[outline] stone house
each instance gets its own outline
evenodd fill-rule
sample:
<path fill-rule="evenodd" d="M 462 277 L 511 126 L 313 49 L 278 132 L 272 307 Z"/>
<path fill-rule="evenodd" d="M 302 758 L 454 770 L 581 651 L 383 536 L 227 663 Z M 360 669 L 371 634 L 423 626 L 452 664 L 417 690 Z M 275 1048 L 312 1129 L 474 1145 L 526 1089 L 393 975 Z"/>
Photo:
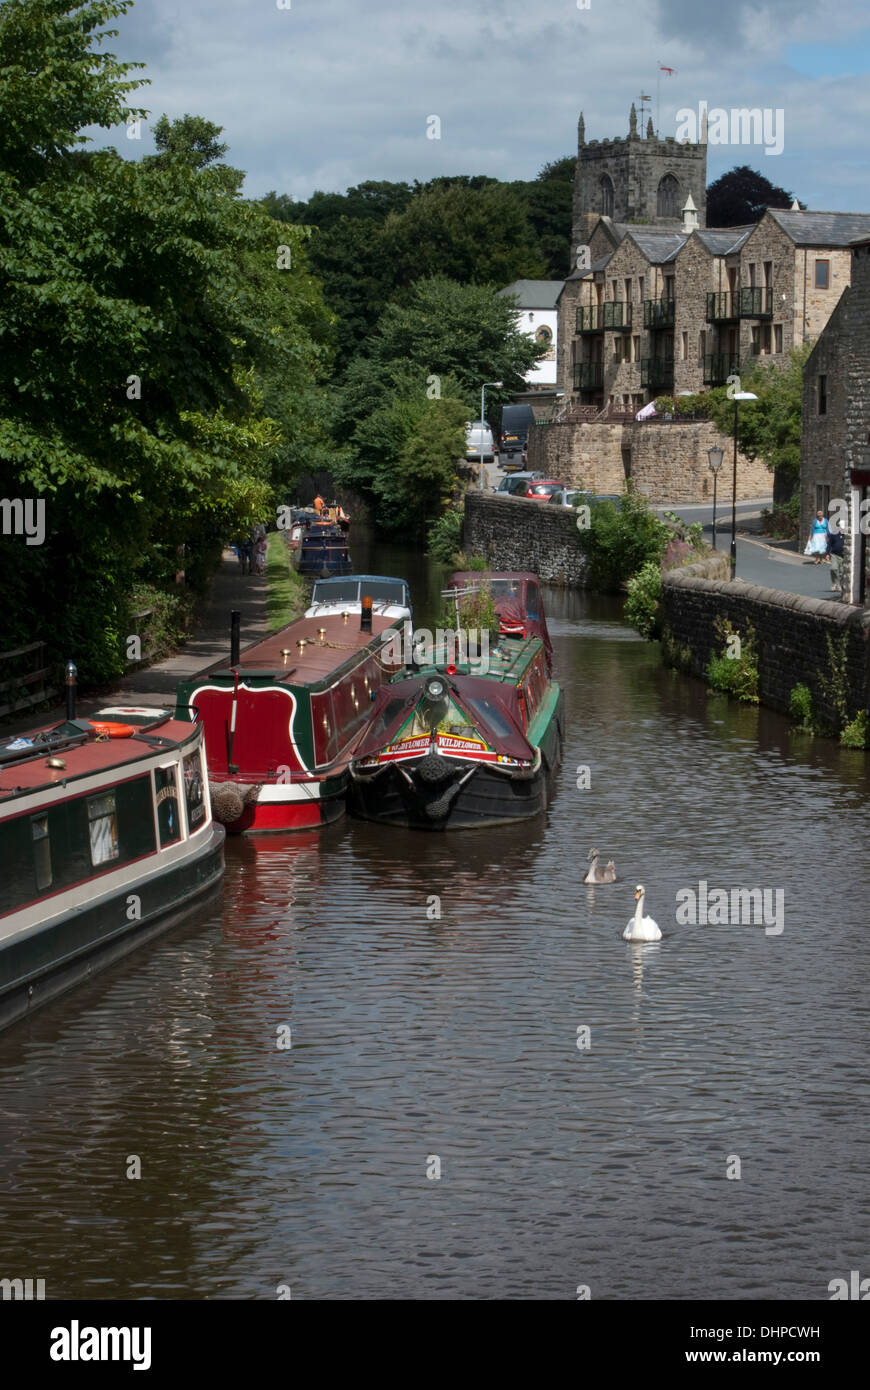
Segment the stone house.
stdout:
<path fill-rule="evenodd" d="M 846 554 L 849 600 L 856 605 L 870 603 L 870 549 L 866 532 L 870 529 L 870 236 L 854 242 L 849 250 L 850 265 L 841 271 L 846 283 L 804 366 L 803 383 L 801 458 L 801 539 L 805 541 L 813 515 L 820 508 L 827 512 L 839 500 L 847 525 Z"/>
<path fill-rule="evenodd" d="M 517 305 L 517 326 L 536 341 L 545 354 L 531 370 L 525 380 L 527 387 L 550 393 L 551 399 L 557 383 L 559 333 L 558 328 L 558 305 L 563 281 L 519 279 L 498 292 L 502 296 L 515 298 Z"/>

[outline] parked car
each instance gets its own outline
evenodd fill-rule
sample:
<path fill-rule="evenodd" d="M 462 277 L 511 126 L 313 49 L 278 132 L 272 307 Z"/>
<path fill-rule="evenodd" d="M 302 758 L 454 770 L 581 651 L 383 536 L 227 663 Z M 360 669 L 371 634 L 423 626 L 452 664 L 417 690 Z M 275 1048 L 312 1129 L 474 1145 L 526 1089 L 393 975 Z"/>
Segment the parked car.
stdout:
<path fill-rule="evenodd" d="M 500 460 L 502 468 L 506 473 L 524 471 L 527 461 L 527 454 L 525 450 L 521 452 L 508 455 L 504 453 L 500 453 Z"/>
<path fill-rule="evenodd" d="M 538 479 L 529 481 L 527 488 L 524 494 L 526 498 L 548 502 L 554 493 L 565 490 L 565 484 L 559 480 Z"/>
<path fill-rule="evenodd" d="M 535 420 L 533 409 L 530 404 L 510 404 L 502 407 L 500 442 L 500 453 L 511 458 L 526 453 L 529 431 Z"/>
<path fill-rule="evenodd" d="M 543 475 L 538 471 L 518 471 L 506 475 L 502 477 L 496 489 L 498 493 L 514 495 L 522 495 L 530 481 L 540 479 Z"/>
<path fill-rule="evenodd" d="M 599 502 L 611 502 L 618 509 L 622 508 L 622 494 L 597 494 L 566 488 L 562 488 L 561 490 L 553 493 L 549 499 L 550 503 L 558 505 L 576 507 L 584 504 L 589 505 Z"/>
<path fill-rule="evenodd" d="M 492 431 L 486 422 L 474 421 L 466 424 L 466 445 L 465 458 L 469 461 L 481 461 L 485 463 L 494 461 L 495 455 L 495 449 Z"/>

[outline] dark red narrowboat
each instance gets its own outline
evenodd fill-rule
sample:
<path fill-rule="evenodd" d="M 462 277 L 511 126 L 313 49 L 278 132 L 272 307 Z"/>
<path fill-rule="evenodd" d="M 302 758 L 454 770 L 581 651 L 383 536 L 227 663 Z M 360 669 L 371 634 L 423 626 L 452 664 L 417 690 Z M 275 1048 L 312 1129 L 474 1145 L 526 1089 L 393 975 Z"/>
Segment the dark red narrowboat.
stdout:
<path fill-rule="evenodd" d="M 219 886 L 224 867 L 224 830 L 213 822 L 202 750 L 203 729 L 175 719 L 170 711 L 130 707 L 106 709 L 88 720 L 73 718 L 17 738 L 0 739 L 0 1028 L 17 1020 L 176 923 Z"/>
<path fill-rule="evenodd" d="M 202 725 L 214 813 L 232 833 L 300 830 L 331 822 L 344 814 L 350 752 L 371 714 L 373 697 L 398 668 L 389 645 L 382 656 L 383 643 L 402 630 L 402 621 L 373 613 L 371 596 L 363 596 L 361 614 L 340 613 L 300 619 L 231 657 L 230 663 L 219 662 L 178 687 L 178 714 Z"/>
<path fill-rule="evenodd" d="M 545 649 L 548 673 L 552 675 L 552 649 L 538 576 L 531 572 L 493 571 L 456 572 L 451 576 L 450 588 L 443 592 L 448 599 L 455 592 L 459 600 L 485 587 L 491 593 L 499 623 L 499 636 L 517 638 L 540 637 Z"/>

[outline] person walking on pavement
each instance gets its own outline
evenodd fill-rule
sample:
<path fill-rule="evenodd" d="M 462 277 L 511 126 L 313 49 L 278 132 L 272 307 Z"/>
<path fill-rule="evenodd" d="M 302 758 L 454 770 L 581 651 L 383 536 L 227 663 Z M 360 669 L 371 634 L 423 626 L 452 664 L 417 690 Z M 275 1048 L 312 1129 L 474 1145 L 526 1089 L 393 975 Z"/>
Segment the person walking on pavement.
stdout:
<path fill-rule="evenodd" d="M 831 590 L 840 593 L 842 598 L 843 588 L 843 571 L 844 537 L 839 525 L 833 518 L 829 518 L 827 523 L 828 535 L 828 555 L 831 566 Z"/>
<path fill-rule="evenodd" d="M 812 524 L 810 533 L 804 553 L 812 557 L 816 565 L 827 559 L 828 541 L 828 528 L 823 511 L 819 509 Z"/>

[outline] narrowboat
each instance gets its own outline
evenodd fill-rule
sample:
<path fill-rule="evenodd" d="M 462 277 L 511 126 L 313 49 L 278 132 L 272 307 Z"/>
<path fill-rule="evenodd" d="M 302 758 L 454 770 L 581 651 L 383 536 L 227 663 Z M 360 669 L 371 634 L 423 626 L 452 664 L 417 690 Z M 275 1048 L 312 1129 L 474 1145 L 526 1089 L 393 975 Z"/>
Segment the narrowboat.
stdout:
<path fill-rule="evenodd" d="M 88 719 L 76 719 L 74 705 L 68 704 L 67 720 L 22 737 L 0 740 L 0 1025 L 10 1025 L 175 924 L 219 887 L 224 868 L 224 829 L 213 821 L 203 755 L 203 729 L 175 719 L 171 710 L 109 707 Z"/>
<path fill-rule="evenodd" d="M 364 819 L 428 830 L 448 830 L 489 826 L 532 818 L 547 809 L 553 776 L 562 756 L 563 696 L 550 677 L 546 649 L 542 637 L 501 638 L 484 663 L 464 661 L 441 668 L 435 665 L 396 675 L 377 695 L 369 723 L 350 762 L 349 808 Z"/>
<path fill-rule="evenodd" d="M 548 674 L 552 674 L 552 649 L 538 576 L 531 572 L 509 571 L 456 572 L 451 576 L 450 587 L 442 593 L 459 604 L 465 596 L 477 593 L 485 585 L 491 594 L 498 622 L 499 636 L 517 638 L 540 637 L 545 646 Z"/>
<path fill-rule="evenodd" d="M 293 563 L 300 574 L 314 576 L 343 575 L 351 572 L 352 568 L 347 530 L 335 521 L 322 519 L 308 524 L 302 532 L 297 548 L 292 551 Z"/>
<path fill-rule="evenodd" d="M 373 610 L 370 596 L 364 595 L 359 616 L 343 613 L 299 619 L 240 652 L 236 614 L 229 663 L 218 662 L 178 687 L 177 716 L 194 720 L 202 727 L 214 815 L 232 833 L 301 830 L 339 819 L 345 809 L 349 753 L 368 719 L 378 689 L 400 666 L 390 640 L 402 625 Z"/>
<path fill-rule="evenodd" d="M 359 616 L 362 610 L 362 599 L 365 594 L 371 597 L 374 612 L 390 619 L 410 619 L 412 615 L 408 585 L 404 579 L 383 576 L 351 575 L 318 579 L 314 584 L 310 605 L 305 614 L 308 618 L 349 614 Z"/>

